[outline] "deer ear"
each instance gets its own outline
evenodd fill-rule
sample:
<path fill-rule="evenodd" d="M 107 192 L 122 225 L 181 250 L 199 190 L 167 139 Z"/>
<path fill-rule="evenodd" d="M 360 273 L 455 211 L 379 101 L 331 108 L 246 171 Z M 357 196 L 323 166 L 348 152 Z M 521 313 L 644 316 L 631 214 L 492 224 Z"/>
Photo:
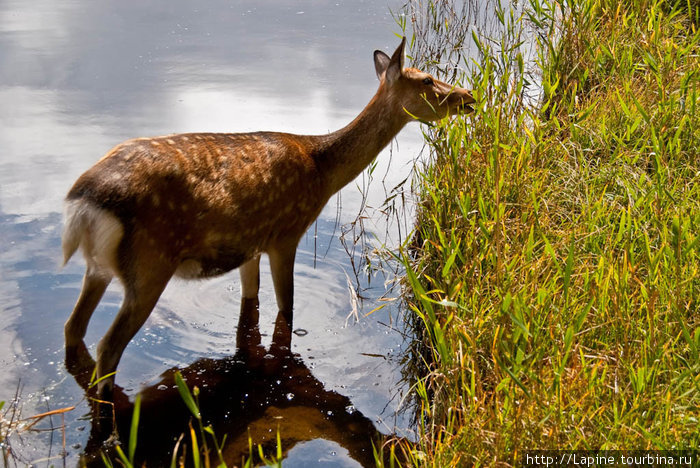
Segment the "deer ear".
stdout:
<path fill-rule="evenodd" d="M 378 50 L 374 51 L 374 58 L 375 68 L 378 78 L 381 80 L 383 76 L 387 81 L 392 82 L 401 76 L 404 65 L 404 59 L 405 37 L 403 37 L 401 43 L 393 54 L 391 58 L 383 52 Z"/>
<path fill-rule="evenodd" d="M 374 55 L 374 60 L 375 68 L 378 79 L 382 80 L 382 76 L 385 72 L 391 60 L 390 57 L 383 52 L 379 50 L 375 50 Z"/>
<path fill-rule="evenodd" d="M 391 57 L 389 65 L 386 70 L 385 77 L 386 81 L 392 82 L 397 79 L 402 75 L 404 66 L 405 44 L 407 38 L 403 37 L 401 42 Z"/>

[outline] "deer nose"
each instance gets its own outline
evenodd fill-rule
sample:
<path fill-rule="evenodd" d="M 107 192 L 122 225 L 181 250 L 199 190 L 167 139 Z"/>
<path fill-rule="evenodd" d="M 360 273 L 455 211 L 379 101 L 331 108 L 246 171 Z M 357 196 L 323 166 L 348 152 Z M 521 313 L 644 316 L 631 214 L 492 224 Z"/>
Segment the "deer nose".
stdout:
<path fill-rule="evenodd" d="M 462 112 L 469 113 L 474 111 L 473 107 L 470 105 L 476 103 L 476 101 L 470 91 L 464 89 L 460 94 L 461 102 L 459 107 Z"/>
<path fill-rule="evenodd" d="M 473 96 L 470 90 L 464 90 L 462 97 L 463 104 L 472 104 L 476 103 L 476 101 Z"/>

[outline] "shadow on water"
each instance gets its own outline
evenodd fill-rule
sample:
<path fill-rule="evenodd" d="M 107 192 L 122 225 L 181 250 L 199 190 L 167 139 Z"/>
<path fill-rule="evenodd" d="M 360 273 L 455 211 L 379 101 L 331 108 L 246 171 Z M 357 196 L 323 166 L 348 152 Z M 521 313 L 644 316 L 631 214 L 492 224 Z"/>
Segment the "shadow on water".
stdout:
<path fill-rule="evenodd" d="M 385 437 L 375 427 L 372 421 L 355 408 L 349 398 L 335 391 L 327 390 L 298 356 L 291 352 L 292 332 L 281 313 L 277 316 L 272 343 L 267 350 L 262 344 L 259 326 L 259 303 L 257 299 L 243 299 L 241 306 L 236 342 L 237 351 L 233 356 L 219 359 L 200 359 L 184 369 L 172 368 L 162 374 L 159 381 L 141 390 L 140 424 L 138 429 L 137 460 L 150 466 L 168 465 L 177 449 L 176 455 L 188 463 L 191 449 L 189 435 L 178 445 L 181 434 L 186 433 L 192 415 L 179 394 L 174 375 L 179 371 L 190 388 L 199 387 L 200 410 L 204 424 L 212 426 L 215 434 L 228 436 L 223 451 L 224 462 L 234 467 L 250 457 L 250 443 L 262 446 L 266 455 L 275 453 L 278 433 L 285 454 L 297 444 L 317 439 L 323 439 L 334 442 L 347 450 L 350 457 L 364 466 L 375 466 L 374 447 L 379 447 Z M 134 407 L 123 388 L 116 386 L 113 407 L 98 403 L 92 405 L 92 430 L 81 461 L 89 466 L 104 466 L 100 453 L 105 449 L 104 441 L 111 436 L 114 420 L 121 441 L 128 440 Z M 66 366 L 89 397 L 93 394 L 88 383 L 95 363 L 85 346 L 77 355 L 66 359 Z"/>

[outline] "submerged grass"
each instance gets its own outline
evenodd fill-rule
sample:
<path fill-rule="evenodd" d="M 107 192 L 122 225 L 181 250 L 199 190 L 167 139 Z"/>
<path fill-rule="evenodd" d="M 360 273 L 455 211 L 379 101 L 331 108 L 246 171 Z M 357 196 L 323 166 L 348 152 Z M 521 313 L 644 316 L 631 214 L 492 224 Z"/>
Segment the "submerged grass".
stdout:
<path fill-rule="evenodd" d="M 502 33 L 489 39 L 474 33 L 471 38 L 479 52 L 463 85 L 473 88 L 479 105 L 474 115 L 434 127 L 426 133 L 433 157 L 419 178 L 417 191 L 421 203 L 414 240 L 403 252 L 412 318 L 423 339 L 415 354 L 424 375 L 415 381 L 422 437 L 417 447 L 405 447 L 415 466 L 514 465 L 523 451 L 538 449 L 684 449 L 700 447 L 699 415 L 700 391 L 700 63 L 699 7 L 692 0 L 531 0 L 521 8 L 495 6 Z M 440 1 L 413 8 L 425 8 L 429 16 L 418 28 L 430 27 L 445 44 L 463 44 L 465 32 L 437 13 Z"/>

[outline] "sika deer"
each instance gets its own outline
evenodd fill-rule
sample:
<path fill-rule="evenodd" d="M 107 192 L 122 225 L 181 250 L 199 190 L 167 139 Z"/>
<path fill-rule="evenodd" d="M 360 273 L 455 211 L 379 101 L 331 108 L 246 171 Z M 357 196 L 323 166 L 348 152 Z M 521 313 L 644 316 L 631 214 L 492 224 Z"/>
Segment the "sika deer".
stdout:
<path fill-rule="evenodd" d="M 430 121 L 472 111 L 473 97 L 467 90 L 441 82 L 414 68 L 403 69 L 405 37 L 391 58 L 379 50 L 374 52 L 374 64 L 380 83 L 378 91 L 361 113 L 348 126 L 327 135 L 310 136 L 271 132 L 232 134 L 198 133 L 135 139 L 119 144 L 78 179 L 67 195 L 63 250 L 66 263 L 80 246 L 86 258 L 87 267 L 80 296 L 65 326 L 66 361 L 83 341 L 89 319 L 114 275 L 122 282 L 125 290 L 123 302 L 114 322 L 97 346 L 97 377 L 114 373 L 125 347 L 145 322 L 171 277 L 204 278 L 240 268 L 243 298 L 256 298 L 259 290 L 259 262 L 261 253 L 268 254 L 278 307 L 291 329 L 292 321 L 294 259 L 298 242 L 332 195 L 355 178 L 411 119 Z M 113 376 L 99 381 L 98 392 L 102 398 L 111 398 Z"/>

